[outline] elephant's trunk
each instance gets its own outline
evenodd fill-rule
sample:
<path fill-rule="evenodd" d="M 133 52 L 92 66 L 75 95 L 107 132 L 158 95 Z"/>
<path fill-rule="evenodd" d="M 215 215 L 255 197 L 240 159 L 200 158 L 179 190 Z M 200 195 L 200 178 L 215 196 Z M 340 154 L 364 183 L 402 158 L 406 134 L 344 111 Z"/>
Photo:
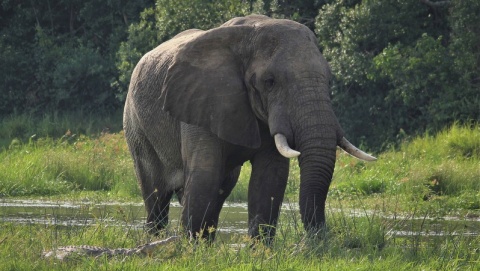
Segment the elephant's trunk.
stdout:
<path fill-rule="evenodd" d="M 343 137 L 343 132 L 333 111 L 327 89 L 322 91 L 312 90 L 312 85 L 317 87 L 320 80 L 315 83 L 303 82 L 303 88 L 297 89 L 297 95 L 292 95 L 292 107 L 289 113 L 291 126 L 293 133 L 293 138 L 288 138 L 290 142 L 294 144 L 296 150 L 291 149 L 288 145 L 286 137 L 278 133 L 274 135 L 278 151 L 287 158 L 298 157 L 300 168 L 301 181 L 300 186 L 300 198 L 299 202 L 302 220 L 307 231 L 316 231 L 322 228 L 325 222 L 325 204 L 335 165 L 337 145 L 352 155 L 363 160 L 372 161 L 376 159 L 356 148 Z"/>
<path fill-rule="evenodd" d="M 300 200 L 299 202 L 302 220 L 307 231 L 315 231 L 321 228 L 325 222 L 325 204 L 335 165 L 336 156 L 337 134 L 334 127 L 317 123 L 318 124 L 302 125 L 306 128 L 299 130 L 299 135 L 296 139 L 296 145 L 301 153 L 299 160 L 301 181 L 300 186 Z"/>
<path fill-rule="evenodd" d="M 334 169 L 336 157 L 336 148 L 339 138 L 343 137 L 340 127 L 332 108 L 328 93 L 327 91 L 307 90 L 303 89 L 297 92 L 306 95 L 295 95 L 293 99 L 297 110 L 291 110 L 291 123 L 294 134 L 293 141 L 296 149 L 301 153 L 298 157 L 300 168 L 300 175 L 301 179 L 300 188 L 300 198 L 299 202 L 301 215 L 304 226 L 307 231 L 315 231 L 321 228 L 325 222 L 325 202 L 332 177 Z"/>

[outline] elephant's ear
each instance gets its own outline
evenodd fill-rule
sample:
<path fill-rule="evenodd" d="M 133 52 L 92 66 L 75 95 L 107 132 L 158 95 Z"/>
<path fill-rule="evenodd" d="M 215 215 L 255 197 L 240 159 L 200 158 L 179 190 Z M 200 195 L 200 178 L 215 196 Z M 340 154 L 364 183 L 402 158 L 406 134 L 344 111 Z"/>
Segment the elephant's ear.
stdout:
<path fill-rule="evenodd" d="M 177 120 L 209 129 L 220 138 L 234 144 L 255 148 L 259 147 L 261 142 L 257 120 L 252 110 L 244 81 L 244 76 L 241 58 L 236 52 L 234 48 L 238 48 L 243 38 L 251 32 L 252 27 L 240 26 L 231 26 L 213 29 L 195 36 L 178 48 L 168 69 L 162 89 L 160 100 L 163 110 L 167 112 Z"/>

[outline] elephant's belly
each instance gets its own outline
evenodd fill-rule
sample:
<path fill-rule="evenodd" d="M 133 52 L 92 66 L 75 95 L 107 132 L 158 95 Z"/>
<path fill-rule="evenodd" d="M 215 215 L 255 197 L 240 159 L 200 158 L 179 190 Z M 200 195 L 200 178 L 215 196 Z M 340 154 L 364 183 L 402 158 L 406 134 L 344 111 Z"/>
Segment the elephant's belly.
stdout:
<path fill-rule="evenodd" d="M 176 190 L 184 186 L 184 177 L 183 170 L 176 170 L 172 172 L 167 177 L 167 186 L 169 191 Z"/>

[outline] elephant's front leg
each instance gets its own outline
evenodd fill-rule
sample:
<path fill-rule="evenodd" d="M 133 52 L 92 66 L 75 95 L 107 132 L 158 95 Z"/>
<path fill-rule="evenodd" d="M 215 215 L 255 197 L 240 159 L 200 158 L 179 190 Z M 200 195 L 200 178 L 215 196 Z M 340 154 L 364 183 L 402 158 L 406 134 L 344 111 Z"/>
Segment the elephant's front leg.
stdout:
<path fill-rule="evenodd" d="M 277 222 L 280 209 L 283 199 L 288 177 L 289 167 L 289 160 L 280 155 L 276 149 L 273 147 L 258 154 L 251 160 L 252 166 L 252 172 L 249 186 L 248 199 L 249 227 L 249 234 L 254 238 L 260 238 L 269 245 L 275 235 Z"/>
<path fill-rule="evenodd" d="M 198 127 L 186 124 L 182 124 L 182 153 L 184 166 L 185 178 L 184 193 L 182 199 L 183 210 L 182 211 L 182 223 L 188 234 L 194 237 L 201 237 L 213 240 L 215 236 L 215 231 L 217 227 L 220 208 L 218 208 L 219 195 L 222 183 L 225 177 L 225 164 L 221 140 L 210 132 Z"/>

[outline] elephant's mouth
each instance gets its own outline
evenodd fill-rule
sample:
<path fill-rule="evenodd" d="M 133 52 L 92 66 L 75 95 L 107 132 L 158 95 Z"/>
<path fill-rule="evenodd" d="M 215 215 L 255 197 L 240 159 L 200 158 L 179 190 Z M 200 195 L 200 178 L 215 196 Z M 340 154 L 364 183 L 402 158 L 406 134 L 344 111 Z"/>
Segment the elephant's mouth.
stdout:
<path fill-rule="evenodd" d="M 368 154 L 363 151 L 359 149 L 351 143 L 343 136 L 338 145 L 339 147 L 349 154 L 361 160 L 368 161 L 373 161 L 377 160 L 377 158 Z M 298 157 L 301 153 L 293 149 L 289 146 L 286 138 L 283 134 L 277 133 L 274 137 L 275 143 L 277 149 L 281 155 L 287 158 L 291 158 Z"/>

